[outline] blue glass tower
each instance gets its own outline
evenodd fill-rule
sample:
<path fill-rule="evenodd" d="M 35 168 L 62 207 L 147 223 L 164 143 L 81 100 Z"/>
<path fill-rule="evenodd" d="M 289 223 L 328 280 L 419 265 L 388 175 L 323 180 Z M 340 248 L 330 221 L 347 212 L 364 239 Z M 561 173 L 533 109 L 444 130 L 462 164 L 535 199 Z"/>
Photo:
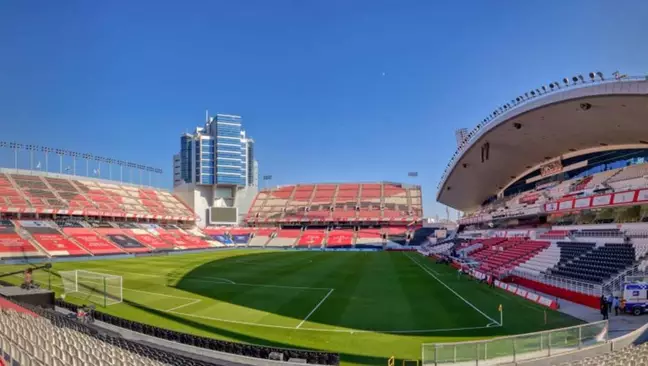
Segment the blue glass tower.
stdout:
<path fill-rule="evenodd" d="M 253 140 L 247 137 L 242 127 L 242 121 L 241 116 L 218 114 L 214 117 L 209 118 L 204 127 L 198 127 L 193 134 L 185 134 L 181 136 L 181 144 L 180 153 L 174 157 L 174 186 L 186 183 L 191 183 L 199 185 L 222 185 L 247 186 L 255 184 L 256 180 L 254 174 L 256 174 L 253 150 Z"/>

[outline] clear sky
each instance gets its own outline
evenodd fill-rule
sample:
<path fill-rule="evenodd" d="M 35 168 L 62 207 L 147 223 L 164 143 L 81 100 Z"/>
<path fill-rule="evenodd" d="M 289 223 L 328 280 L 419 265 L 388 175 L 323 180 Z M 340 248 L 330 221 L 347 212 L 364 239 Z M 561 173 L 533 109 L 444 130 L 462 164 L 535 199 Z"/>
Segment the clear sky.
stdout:
<path fill-rule="evenodd" d="M 203 123 L 205 112 L 242 115 L 247 132 L 256 139 L 261 175 L 272 174 L 274 184 L 312 182 L 388 180 L 422 184 L 426 215 L 445 215 L 444 208 L 435 202 L 437 183 L 456 146 L 453 131 L 460 127 L 473 127 L 495 108 L 525 91 L 565 76 L 599 70 L 608 74 L 616 70 L 635 75 L 648 74 L 648 1 L 483 1 L 333 0 L 185 1 L 29 1 L 0 0 L 0 140 L 45 145 L 137 162 L 165 169 L 164 186 L 171 188 L 171 158 L 179 148 L 179 134 Z M 4 164 L 12 162 L 8 150 L 0 152 Z M 407 178 L 408 171 L 419 171 L 419 178 Z"/>

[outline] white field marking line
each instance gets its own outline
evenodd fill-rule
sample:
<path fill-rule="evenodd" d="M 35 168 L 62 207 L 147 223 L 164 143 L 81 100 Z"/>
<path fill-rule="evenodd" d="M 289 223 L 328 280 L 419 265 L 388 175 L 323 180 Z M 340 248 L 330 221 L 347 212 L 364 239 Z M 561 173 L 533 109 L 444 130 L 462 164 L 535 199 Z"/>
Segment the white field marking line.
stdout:
<path fill-rule="evenodd" d="M 449 290 L 468 305 L 492 322 L 499 324 L 499 322 L 489 316 L 482 311 L 474 305 L 468 301 L 460 295 L 453 289 L 447 285 L 431 272 L 424 266 L 407 254 L 405 254 L 409 259 L 415 263 L 422 269 L 437 281 Z"/>
<path fill-rule="evenodd" d="M 367 330 L 332 328 L 334 329 L 318 328 L 297 328 L 290 326 L 286 326 L 263 324 L 232 320 L 179 312 L 175 311 L 166 311 L 173 314 L 202 319 L 229 323 L 253 326 L 257 327 L 283 329 L 298 331 L 326 332 L 339 333 L 377 333 L 400 334 L 430 333 L 454 331 L 471 330 L 483 329 L 490 328 L 487 326 L 468 327 L 458 328 L 430 329 L 414 330 Z"/>
<path fill-rule="evenodd" d="M 168 312 L 175 311 L 179 309 L 193 305 L 201 301 L 201 299 L 197 299 L 195 300 L 182 305 L 177 306 L 171 309 L 165 310 Z"/>
<path fill-rule="evenodd" d="M 330 290 L 322 299 L 311 311 L 296 327 L 296 329 L 300 328 L 306 321 L 322 304 L 331 294 L 334 290 L 335 289 L 330 289 Z"/>
<path fill-rule="evenodd" d="M 152 295 L 173 298 L 188 300 L 196 300 L 196 298 L 171 295 L 160 293 L 146 291 L 140 290 L 124 287 L 121 288 L 124 290 Z M 65 287 L 60 285 L 53 284 L 50 286 L 65 289 Z M 46 284 L 46 282 L 44 281 L 34 280 L 34 282 L 36 282 Z M 22 278 L 23 277 L 19 274 L 16 274 L 12 276 L 18 276 Z M 200 301 L 200 299 L 197 300 Z"/>
<path fill-rule="evenodd" d="M 255 287 L 280 288 L 292 289 L 309 290 L 331 290 L 331 288 L 308 287 L 296 286 L 274 285 L 265 284 L 239 283 L 234 282 L 230 280 L 224 278 L 214 277 L 188 277 L 184 279 L 186 280 L 207 282 L 210 283 L 228 285 L 246 286 Z M 133 272 L 119 271 L 115 271 L 113 270 L 101 269 L 107 272 L 119 273 L 155 278 L 168 278 L 164 275 L 156 275 Z M 215 281 L 213 280 L 230 281 L 226 282 Z"/>
<path fill-rule="evenodd" d="M 341 333 L 384 333 L 403 334 L 430 333 L 469 330 L 474 330 L 490 328 L 490 325 L 484 326 L 456 328 L 429 329 L 415 330 L 366 330 L 348 329 L 304 328 L 297 328 L 290 326 L 271 325 L 225 319 L 178 312 L 176 308 L 166 310 L 155 308 L 152 309 L 179 315 L 228 323 L 246 325 L 258 327 L 270 328 L 305 331 Z M 185 299 L 188 300 L 201 301 L 201 299 L 189 298 L 165 294 L 132 289 L 125 287 L 122 289 L 130 291 L 165 297 Z M 52 287 L 65 288 L 62 286 L 53 284 Z M 179 306 L 184 307 L 193 304 L 189 303 Z M 43 281 L 35 280 L 35 282 L 46 283 Z M 16 276 L 22 277 L 19 273 Z"/>

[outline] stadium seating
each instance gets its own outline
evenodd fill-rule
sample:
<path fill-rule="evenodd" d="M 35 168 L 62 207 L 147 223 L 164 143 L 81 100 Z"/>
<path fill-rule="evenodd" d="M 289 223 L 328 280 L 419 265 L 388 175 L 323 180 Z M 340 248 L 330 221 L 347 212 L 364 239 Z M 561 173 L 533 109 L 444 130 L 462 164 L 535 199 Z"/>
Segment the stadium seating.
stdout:
<path fill-rule="evenodd" d="M 264 190 L 258 193 L 249 211 L 246 219 L 248 223 L 319 221 L 398 221 L 403 222 L 416 220 L 422 216 L 422 206 L 420 187 L 403 185 L 391 183 L 348 183 L 346 184 L 313 184 L 278 187 Z"/>
<path fill-rule="evenodd" d="M 526 261 L 519 264 L 515 269 L 521 272 L 533 275 L 538 275 L 559 264 L 561 248 L 555 243 L 551 243 L 548 247 L 541 251 L 536 255 L 530 258 Z"/>
<path fill-rule="evenodd" d="M 8 220 L 0 220 L 0 258 L 19 257 L 28 257 L 45 256 L 33 245 L 27 240 L 21 237 L 16 231 L 13 223 Z"/>
<path fill-rule="evenodd" d="M 648 365 L 648 343 L 643 343 L 639 345 L 631 344 L 619 350 L 616 349 L 612 352 L 585 358 L 581 360 L 561 363 L 556 366 L 632 366 L 630 365 L 639 366 Z"/>
<path fill-rule="evenodd" d="M 268 242 L 275 233 L 275 229 L 258 229 L 255 234 L 250 240 L 248 246 L 264 246 L 268 244 L 268 246 L 274 246 L 278 247 L 285 246 L 292 246 L 292 243 L 286 243 L 282 241 L 273 242 L 269 243 Z"/>
<path fill-rule="evenodd" d="M 302 232 L 297 242 L 297 246 L 302 247 L 309 247 L 314 248 L 321 247 L 324 241 L 326 233 L 324 230 L 315 230 L 307 229 Z"/>
<path fill-rule="evenodd" d="M 229 233 L 232 240 L 234 244 L 244 245 L 248 245 L 250 238 L 252 234 L 252 230 L 251 229 L 243 228 L 232 228 L 234 229 L 230 229 Z"/>
<path fill-rule="evenodd" d="M 635 248 L 630 244 L 605 244 L 596 248 L 594 244 L 582 243 L 560 243 L 561 249 L 565 248 L 565 256 L 563 256 L 563 250 L 561 250 L 561 258 L 559 264 L 550 270 L 550 274 L 596 283 L 600 283 L 615 274 L 629 266 L 634 262 L 636 257 Z"/>
<path fill-rule="evenodd" d="M 292 247 L 301 235 L 301 231 L 297 229 L 282 229 L 277 231 L 277 235 L 268 242 L 267 246 L 272 247 Z"/>
<path fill-rule="evenodd" d="M 295 245 L 295 243 L 300 236 L 301 235 L 301 231 L 297 229 L 281 229 L 276 232 L 276 235 L 267 242 L 267 246 L 278 247 L 290 247 Z"/>
<path fill-rule="evenodd" d="M 356 247 L 361 248 L 365 247 L 368 248 L 383 248 L 383 242 L 382 233 L 380 229 L 361 229 L 357 231 L 356 243 Z"/>
<path fill-rule="evenodd" d="M 139 242 L 144 244 L 150 247 L 155 250 L 164 250 L 173 249 L 173 245 L 159 238 L 157 232 L 154 234 L 147 230 L 143 229 L 129 229 L 130 236 L 134 238 Z"/>
<path fill-rule="evenodd" d="M 82 226 L 80 222 L 68 221 L 64 223 L 60 223 L 59 226 L 64 225 L 62 230 L 66 235 L 70 237 L 83 248 L 94 255 L 111 254 L 122 254 L 126 252 L 115 245 L 92 230 Z"/>
<path fill-rule="evenodd" d="M 419 246 L 424 244 L 429 241 L 428 240 L 429 237 L 433 237 L 435 234 L 436 228 L 431 228 L 423 227 L 425 228 L 420 228 L 416 230 L 413 234 L 409 243 L 410 246 Z"/>
<path fill-rule="evenodd" d="M 55 223 L 49 220 L 39 220 L 37 221 L 27 220 L 16 221 L 16 225 L 27 232 L 44 251 L 50 256 L 66 256 L 89 255 L 91 254 L 73 242 L 62 233 L 58 229 Z"/>
<path fill-rule="evenodd" d="M 543 250 L 549 247 L 550 243 L 539 241 L 530 241 L 522 239 L 512 239 L 500 244 L 504 249 L 500 251 L 494 251 L 480 262 L 480 271 L 487 273 L 493 273 L 499 275 L 503 274 L 512 269 L 521 263 L 528 260 Z"/>
<path fill-rule="evenodd" d="M 73 213 L 79 215 L 144 218 L 185 220 L 192 221 L 193 215 L 188 207 L 167 191 L 136 187 L 126 184 L 111 183 L 99 180 L 76 179 L 70 178 L 56 178 L 39 175 L 30 175 L 14 173 L 1 173 L 0 178 L 0 212 L 32 212 L 49 214 L 56 213 L 63 215 Z"/>
<path fill-rule="evenodd" d="M 349 248 L 353 246 L 354 242 L 354 232 L 351 230 L 331 230 L 328 234 L 326 242 L 326 247 L 333 248 Z M 362 248 L 364 244 L 360 244 L 359 248 Z"/>
<path fill-rule="evenodd" d="M 550 239 L 556 240 L 565 239 L 565 237 L 569 235 L 569 231 L 563 230 L 550 230 L 539 235 L 539 238 L 544 239 Z"/>

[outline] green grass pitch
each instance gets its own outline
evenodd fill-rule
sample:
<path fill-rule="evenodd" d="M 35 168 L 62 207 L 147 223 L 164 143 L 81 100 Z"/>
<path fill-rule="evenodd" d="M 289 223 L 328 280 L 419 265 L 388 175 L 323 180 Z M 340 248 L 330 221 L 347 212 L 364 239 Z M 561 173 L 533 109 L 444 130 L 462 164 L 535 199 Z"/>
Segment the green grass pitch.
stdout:
<path fill-rule="evenodd" d="M 339 252 L 244 250 L 229 250 L 216 252 L 128 259 L 54 263 L 51 283 L 58 296 L 63 293 L 62 282 L 56 275 L 57 271 L 85 270 L 123 276 L 123 292 L 124 302 L 99 309 L 104 312 L 174 330 L 233 341 L 293 348 L 306 348 L 339 352 L 344 365 L 384 365 L 390 355 L 400 359 L 421 359 L 421 343 L 466 341 L 575 325 L 581 321 L 534 304 L 499 289 L 494 289 L 465 277 L 458 278 L 457 271 L 446 265 L 438 265 L 416 253 L 392 252 Z M 65 296 L 67 301 L 82 304 L 100 300 L 76 293 Z M 48 274 L 38 270 L 33 277 L 47 287 Z M 27 266 L 0 266 L 0 272 L 16 271 Z M 503 307 L 504 326 L 499 326 L 500 316 L 498 307 L 501 303 Z M 13 276 L 12 281 L 19 283 L 22 276 Z"/>

